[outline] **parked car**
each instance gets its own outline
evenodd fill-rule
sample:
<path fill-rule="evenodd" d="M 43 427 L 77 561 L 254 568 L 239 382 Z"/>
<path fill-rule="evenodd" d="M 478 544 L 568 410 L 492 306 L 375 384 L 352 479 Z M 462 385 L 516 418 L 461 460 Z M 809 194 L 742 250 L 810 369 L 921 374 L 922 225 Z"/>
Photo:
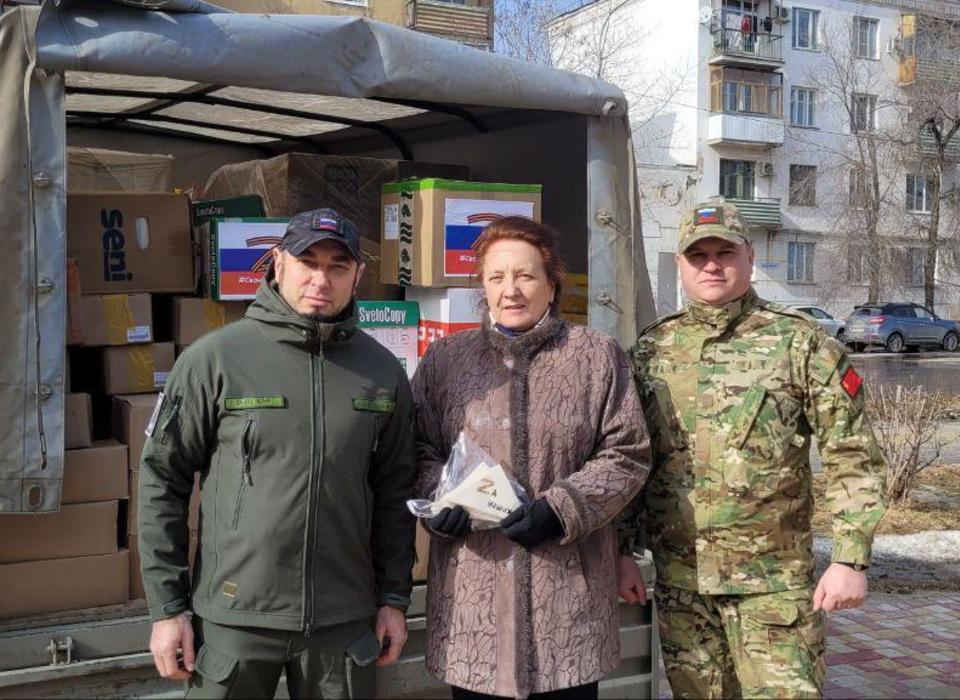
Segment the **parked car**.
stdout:
<path fill-rule="evenodd" d="M 908 303 L 882 303 L 858 305 L 846 322 L 845 342 L 857 351 L 872 345 L 884 346 L 890 352 L 899 353 L 910 347 L 938 347 L 948 351 L 956 351 L 960 342 L 960 326 L 957 322 L 940 318 L 922 305 Z"/>
<path fill-rule="evenodd" d="M 842 340 L 844 336 L 846 324 L 844 320 L 836 318 L 820 307 L 808 305 L 795 304 L 791 306 L 796 310 L 804 313 L 812 317 L 818 322 L 828 335 Z"/>

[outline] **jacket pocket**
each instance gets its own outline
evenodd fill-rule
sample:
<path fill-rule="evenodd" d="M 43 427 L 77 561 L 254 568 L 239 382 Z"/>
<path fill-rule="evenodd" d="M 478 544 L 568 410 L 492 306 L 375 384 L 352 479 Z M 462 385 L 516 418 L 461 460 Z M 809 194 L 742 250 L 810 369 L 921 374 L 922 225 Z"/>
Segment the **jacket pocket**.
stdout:
<path fill-rule="evenodd" d="M 241 433 L 241 468 L 240 483 L 237 494 L 232 524 L 232 529 L 237 531 L 242 511 L 247 489 L 253 486 L 251 467 L 255 422 L 253 418 L 247 418 Z"/>

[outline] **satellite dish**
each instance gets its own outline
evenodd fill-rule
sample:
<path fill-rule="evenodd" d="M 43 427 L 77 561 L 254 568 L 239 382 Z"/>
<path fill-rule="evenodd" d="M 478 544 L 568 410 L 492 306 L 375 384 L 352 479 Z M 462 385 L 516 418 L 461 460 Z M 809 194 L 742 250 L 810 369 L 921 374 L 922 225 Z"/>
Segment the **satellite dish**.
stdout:
<path fill-rule="evenodd" d="M 711 7 L 707 6 L 703 6 L 700 10 L 699 17 L 699 22 L 705 25 L 709 23 L 712 19 L 713 15 L 713 11 Z"/>

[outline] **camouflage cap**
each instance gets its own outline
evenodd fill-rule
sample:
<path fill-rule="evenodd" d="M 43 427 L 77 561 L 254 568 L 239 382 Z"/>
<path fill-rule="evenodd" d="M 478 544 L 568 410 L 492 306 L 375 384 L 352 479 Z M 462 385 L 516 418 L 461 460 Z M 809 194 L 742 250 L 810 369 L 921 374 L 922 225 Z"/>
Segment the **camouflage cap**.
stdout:
<path fill-rule="evenodd" d="M 717 200 L 699 203 L 685 214 L 682 220 L 679 233 L 679 245 L 678 252 L 682 254 L 694 243 L 705 238 L 716 237 L 737 244 L 749 244 L 749 228 L 736 206 L 723 200 Z"/>

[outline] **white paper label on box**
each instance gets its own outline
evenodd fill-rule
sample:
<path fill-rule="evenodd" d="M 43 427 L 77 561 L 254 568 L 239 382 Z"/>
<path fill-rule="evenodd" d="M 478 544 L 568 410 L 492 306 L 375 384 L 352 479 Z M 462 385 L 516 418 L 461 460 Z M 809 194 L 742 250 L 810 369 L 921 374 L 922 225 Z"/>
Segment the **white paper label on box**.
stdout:
<path fill-rule="evenodd" d="M 144 432 L 147 437 L 151 437 L 155 429 L 156 423 L 164 402 L 164 393 L 160 392 L 156 403 Z"/>
<path fill-rule="evenodd" d="M 390 204 L 384 206 L 384 240 L 397 240 L 399 236 L 399 204 Z"/>
<path fill-rule="evenodd" d="M 140 325 L 127 329 L 127 343 L 146 343 L 151 342 L 152 338 L 150 325 Z"/>
<path fill-rule="evenodd" d="M 475 273 L 477 261 L 476 255 L 472 249 L 473 245 L 486 226 L 497 219 L 507 216 L 533 217 L 534 205 L 533 201 L 509 201 L 449 198 L 445 200 L 444 223 L 444 275 L 448 277 L 468 277 Z"/>
<path fill-rule="evenodd" d="M 163 387 L 169 375 L 169 372 L 154 372 L 154 386 L 159 389 Z"/>

